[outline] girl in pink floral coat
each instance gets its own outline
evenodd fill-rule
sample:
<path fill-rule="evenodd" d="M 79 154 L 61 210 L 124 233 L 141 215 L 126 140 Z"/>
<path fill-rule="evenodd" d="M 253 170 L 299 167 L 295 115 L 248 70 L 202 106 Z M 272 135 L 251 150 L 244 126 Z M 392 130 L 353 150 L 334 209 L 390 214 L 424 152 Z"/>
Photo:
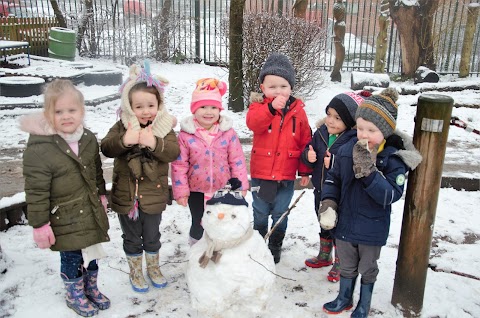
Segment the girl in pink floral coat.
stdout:
<path fill-rule="evenodd" d="M 227 88 L 226 83 L 213 78 L 206 78 L 198 80 L 192 96 L 191 111 L 193 115 L 183 119 L 180 123 L 181 130 L 178 136 L 178 140 L 180 147 L 180 155 L 172 164 L 171 176 L 174 199 L 182 206 L 189 206 L 192 218 L 189 242 L 191 246 L 203 236 L 203 229 L 200 223 L 204 210 L 204 204 L 215 192 L 223 187 L 230 178 L 238 178 L 242 183 L 243 196 L 249 187 L 245 157 L 238 136 L 232 127 L 234 122 L 229 118 L 220 114 L 222 108 L 222 97 L 225 93 Z"/>

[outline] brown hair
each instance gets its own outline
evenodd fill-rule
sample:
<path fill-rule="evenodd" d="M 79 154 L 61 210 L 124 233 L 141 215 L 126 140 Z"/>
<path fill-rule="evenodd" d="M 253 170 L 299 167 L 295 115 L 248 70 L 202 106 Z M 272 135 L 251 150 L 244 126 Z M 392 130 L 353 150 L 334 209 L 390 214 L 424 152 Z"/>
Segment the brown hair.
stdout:
<path fill-rule="evenodd" d="M 159 92 L 156 87 L 152 86 L 147 86 L 147 82 L 142 82 L 135 84 L 130 90 L 128 94 L 129 104 L 130 102 L 130 108 L 132 104 L 132 94 L 137 91 L 141 91 L 153 94 L 155 95 L 158 103 L 157 107 L 160 107 L 160 104 L 162 100 L 161 96 Z"/>
<path fill-rule="evenodd" d="M 82 107 L 84 113 L 84 97 L 82 93 L 76 88 L 70 80 L 55 79 L 44 87 L 44 105 L 43 107 L 45 116 L 51 125 L 54 126 L 54 121 L 55 105 L 58 99 L 63 95 L 69 92 L 75 93 L 78 102 Z"/>

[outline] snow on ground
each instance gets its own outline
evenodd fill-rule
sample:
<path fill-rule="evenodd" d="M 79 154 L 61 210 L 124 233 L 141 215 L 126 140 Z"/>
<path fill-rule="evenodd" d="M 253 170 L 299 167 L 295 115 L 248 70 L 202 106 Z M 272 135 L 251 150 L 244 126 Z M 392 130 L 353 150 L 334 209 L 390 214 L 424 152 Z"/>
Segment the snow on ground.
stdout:
<path fill-rule="evenodd" d="M 447 272 L 454 271 L 479 277 L 480 269 L 480 218 L 478 214 L 480 191 L 470 192 L 441 189 L 438 201 L 434 231 L 435 245 L 432 249 L 430 262 L 446 272 L 428 271 L 422 317 L 480 317 L 480 280 L 461 276 Z M 98 317 L 200 317 L 190 306 L 188 287 L 184 275 L 189 246 L 187 242 L 190 217 L 188 209 L 173 203 L 164 213 L 161 227 L 162 239 L 161 258 L 162 270 L 169 280 L 169 286 L 162 290 L 152 290 L 145 295 L 132 292 L 128 280 L 128 267 L 123 253 L 120 227 L 115 213 L 109 213 L 111 242 L 104 244 L 108 257 L 100 262 L 99 282 L 101 289 L 112 301 L 112 307 Z M 40 250 L 34 246 L 31 226 L 16 226 L 5 232 L 0 232 L 0 242 L 9 265 L 7 274 L 0 274 L 0 317 L 79 317 L 65 306 L 63 288 L 59 273 L 59 254 L 48 250 Z M 291 214 L 281 262 L 277 266 L 276 293 L 262 318 L 277 317 L 328 317 L 322 310 L 322 305 L 336 297 L 339 285 L 330 283 L 325 279 L 329 268 L 313 269 L 304 266 L 304 260 L 318 252 L 318 225 L 313 208 L 313 195 L 311 189 L 307 191 Z M 151 68 L 171 81 L 166 91 L 166 104 L 170 112 L 179 119 L 189 115 L 189 104 L 195 81 L 200 78 L 215 76 L 228 82 L 228 73 L 224 69 L 195 64 L 179 65 L 154 63 Z M 403 198 L 393 206 L 391 231 L 387 245 L 383 248 L 379 263 L 380 271 L 373 295 L 371 317 L 401 317 L 401 313 L 390 304 L 391 299 L 404 202 Z M 444 175 L 480 177 L 480 137 L 455 127 L 450 127 L 445 163 L 458 164 L 459 170 L 444 172 Z M 17 129 L 18 116 L 33 111 L 29 109 L 2 110 L 0 105 L 0 149 L 24 147 L 28 136 Z M 306 110 L 313 128 L 316 120 L 324 116 L 326 103 L 335 95 L 349 90 L 350 73 L 344 72 L 342 84 L 326 82 L 313 99 L 306 102 Z M 101 139 L 116 120 L 117 101 L 112 101 L 93 107 L 87 107 L 86 124 Z M 416 109 L 417 95 L 400 96 L 399 103 L 398 128 L 412 135 Z M 452 115 L 457 116 L 475 128 L 480 128 L 480 109 L 455 108 Z M 245 113 L 233 113 L 226 110 L 222 113 L 233 117 L 235 128 L 241 138 L 250 138 L 251 134 L 245 124 Z M 87 99 L 109 89 L 80 86 Z M 0 199 L 0 208 L 23 199 L 23 192 L 11 197 Z M 456 93 L 466 102 L 479 99 L 476 91 Z M 98 65 L 113 66 L 112 62 L 101 60 L 91 60 Z M 350 317 L 350 311 L 336 317 Z M 7 102 L 4 97 L 0 97 L 0 104 Z M 354 299 L 359 299 L 357 287 Z M 246 199 L 251 203 L 250 193 Z M 301 193 L 296 191 L 294 198 Z"/>

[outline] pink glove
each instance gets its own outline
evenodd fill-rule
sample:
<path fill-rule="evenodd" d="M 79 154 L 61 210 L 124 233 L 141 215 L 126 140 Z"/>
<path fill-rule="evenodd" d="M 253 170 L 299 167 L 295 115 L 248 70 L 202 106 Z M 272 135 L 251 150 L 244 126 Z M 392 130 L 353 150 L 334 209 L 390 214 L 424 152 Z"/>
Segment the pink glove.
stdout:
<path fill-rule="evenodd" d="M 107 211 L 108 199 L 107 200 L 106 195 L 101 195 L 100 198 L 102 204 L 104 208 L 105 213 L 107 213 L 108 209 Z"/>
<path fill-rule="evenodd" d="M 34 228 L 33 231 L 33 238 L 38 247 L 42 249 L 48 248 L 53 245 L 55 244 L 55 237 L 49 222 L 49 223 L 46 224 L 39 228 Z"/>

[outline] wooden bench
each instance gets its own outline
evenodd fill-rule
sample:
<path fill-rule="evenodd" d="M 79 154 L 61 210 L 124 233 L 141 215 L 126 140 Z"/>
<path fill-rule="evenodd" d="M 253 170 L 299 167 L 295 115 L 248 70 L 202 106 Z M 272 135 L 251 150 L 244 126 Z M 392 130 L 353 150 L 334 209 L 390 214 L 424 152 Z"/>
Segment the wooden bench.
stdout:
<path fill-rule="evenodd" d="M 30 46 L 29 42 L 19 41 L 0 40 L 0 49 L 2 52 L 6 63 L 7 59 L 7 52 L 11 50 L 18 49 L 26 49 L 28 58 L 28 65 L 30 65 Z"/>
<path fill-rule="evenodd" d="M 48 56 L 49 38 L 49 31 L 51 27 L 60 26 L 56 18 L 46 17 L 25 18 L 11 17 L 0 18 L 0 40 L 28 42 L 30 46 L 30 53 L 35 55 L 44 56 Z M 17 54 L 21 52 L 21 50 L 12 49 L 8 51 L 9 55 Z"/>

